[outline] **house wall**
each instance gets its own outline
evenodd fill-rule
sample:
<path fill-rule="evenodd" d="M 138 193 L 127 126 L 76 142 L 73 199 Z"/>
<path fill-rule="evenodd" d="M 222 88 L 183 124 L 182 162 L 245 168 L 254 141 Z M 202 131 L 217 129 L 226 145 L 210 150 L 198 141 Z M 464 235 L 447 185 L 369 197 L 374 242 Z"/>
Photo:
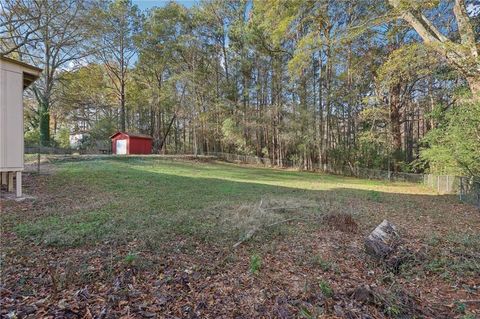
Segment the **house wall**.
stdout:
<path fill-rule="evenodd" d="M 23 71 L 21 67 L 14 64 L 9 63 L 0 60 L 0 171 L 19 171 L 23 170 L 24 164 L 23 155 L 24 143 L 23 120 Z"/>

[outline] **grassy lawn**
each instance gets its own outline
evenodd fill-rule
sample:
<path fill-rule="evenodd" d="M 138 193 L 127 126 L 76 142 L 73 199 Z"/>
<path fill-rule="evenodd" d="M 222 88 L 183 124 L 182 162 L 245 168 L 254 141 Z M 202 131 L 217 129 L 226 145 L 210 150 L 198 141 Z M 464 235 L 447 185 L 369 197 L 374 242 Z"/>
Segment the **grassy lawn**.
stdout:
<path fill-rule="evenodd" d="M 245 167 L 224 163 L 205 163 L 138 158 L 120 159 L 103 159 L 80 162 L 65 162 L 58 165 L 59 172 L 46 184 L 48 194 L 60 194 L 59 205 L 52 205 L 46 213 L 33 220 L 16 225 L 15 229 L 18 234 L 49 245 L 72 246 L 95 243 L 107 240 L 115 242 L 137 239 L 143 242 L 162 242 L 173 236 L 217 241 L 220 236 L 223 244 L 239 239 L 245 229 L 241 229 L 242 217 L 237 215 L 239 209 L 253 208 L 261 201 L 281 201 L 285 207 L 302 206 L 305 214 L 318 215 L 336 211 L 345 211 L 360 215 L 363 211 L 362 206 L 354 213 L 347 203 L 360 200 L 370 201 L 384 205 L 392 201 L 392 194 L 415 194 L 434 195 L 431 191 L 418 185 L 401 183 L 395 184 L 328 175 Z M 74 209 L 66 209 L 62 203 L 66 190 L 77 205 Z M 285 213 L 270 217 L 279 219 L 287 218 L 290 212 Z"/>
<path fill-rule="evenodd" d="M 455 197 L 439 196 L 422 185 L 365 180 L 322 174 L 243 166 L 218 162 L 178 160 L 153 157 L 105 157 L 82 161 L 65 161 L 49 164 L 48 174 L 26 176 L 25 192 L 37 198 L 19 203 L 5 201 L 2 219 L 2 263 L 5 267 L 3 285 L 19 296 L 30 297 L 10 303 L 17 310 L 29 304 L 28 299 L 48 298 L 47 307 L 35 306 L 47 314 L 62 310 L 58 303 L 61 295 L 77 305 L 77 312 L 84 315 L 87 307 L 92 313 L 106 309 L 115 316 L 124 315 L 128 308 L 133 317 L 142 317 L 142 311 L 156 314 L 160 317 L 195 317 L 184 313 L 186 306 L 199 311 L 201 317 L 229 316 L 235 308 L 237 316 L 260 317 L 267 313 L 285 312 L 294 317 L 317 317 L 322 314 L 335 314 L 334 305 L 343 309 L 355 286 L 362 283 L 379 287 L 377 293 L 383 297 L 367 305 L 370 314 L 392 317 L 423 313 L 468 316 L 476 310 L 467 300 L 478 299 L 479 250 L 480 242 L 480 216 L 473 207 L 459 203 Z M 402 270 L 394 272 L 365 255 L 362 244 L 364 238 L 384 218 L 399 226 L 406 245 L 415 257 L 402 264 Z M 325 217 L 337 214 L 351 216 L 358 228 L 351 232 L 343 231 L 341 225 L 327 223 Z M 114 302 L 78 301 L 78 289 L 89 286 L 89 294 L 101 298 L 111 294 L 119 298 Z M 137 299 L 119 293 L 132 290 L 138 291 L 147 310 L 138 309 Z M 412 299 L 425 306 L 419 310 L 410 305 Z M 413 296 L 402 296 L 405 290 Z M 238 249 L 232 246 L 240 241 Z"/>

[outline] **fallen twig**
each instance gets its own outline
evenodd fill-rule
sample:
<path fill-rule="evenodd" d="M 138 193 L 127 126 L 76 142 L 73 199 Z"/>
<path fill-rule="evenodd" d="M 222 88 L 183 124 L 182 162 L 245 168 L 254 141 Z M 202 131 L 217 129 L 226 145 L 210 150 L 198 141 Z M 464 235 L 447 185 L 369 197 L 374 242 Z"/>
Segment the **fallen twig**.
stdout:
<path fill-rule="evenodd" d="M 276 222 L 275 222 L 266 226 L 266 227 L 270 227 L 280 224 L 288 222 L 295 220 L 311 221 L 313 219 L 301 218 L 290 218 L 288 219 L 283 220 Z"/>
<path fill-rule="evenodd" d="M 316 208 L 319 206 L 311 205 L 306 206 L 303 205 L 299 206 L 289 206 L 291 207 L 285 206 L 280 206 L 264 208 L 264 210 L 281 210 L 279 209 L 289 210 L 305 208 Z"/>

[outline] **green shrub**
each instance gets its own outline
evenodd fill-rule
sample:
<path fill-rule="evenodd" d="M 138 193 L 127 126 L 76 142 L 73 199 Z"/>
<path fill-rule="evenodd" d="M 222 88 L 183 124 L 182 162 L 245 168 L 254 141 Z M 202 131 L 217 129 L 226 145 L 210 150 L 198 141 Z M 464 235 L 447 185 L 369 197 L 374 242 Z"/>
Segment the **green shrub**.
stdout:
<path fill-rule="evenodd" d="M 39 129 L 38 128 L 24 132 L 24 144 L 27 146 L 34 146 L 38 145 L 40 140 L 40 136 Z"/>
<path fill-rule="evenodd" d="M 70 139 L 69 141 L 70 134 L 69 130 L 67 128 L 63 128 L 58 131 L 54 138 L 55 142 L 59 147 L 64 148 L 69 148 L 70 146 Z"/>

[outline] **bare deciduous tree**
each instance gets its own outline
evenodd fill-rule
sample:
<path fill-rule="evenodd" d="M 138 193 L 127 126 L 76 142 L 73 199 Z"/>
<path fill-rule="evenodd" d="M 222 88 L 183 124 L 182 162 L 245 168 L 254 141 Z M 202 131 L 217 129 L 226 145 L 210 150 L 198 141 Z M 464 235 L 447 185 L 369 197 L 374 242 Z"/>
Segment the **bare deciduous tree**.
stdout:
<path fill-rule="evenodd" d="M 127 79 L 127 75 L 130 63 L 136 52 L 133 38 L 140 28 L 140 15 L 137 7 L 133 5 L 130 0 L 119 0 L 109 4 L 108 8 L 102 13 L 102 24 L 100 40 L 101 49 L 99 52 L 99 57 L 106 67 L 110 78 L 120 103 L 120 130 L 125 132 L 126 124 L 125 110 L 126 106 L 125 90 Z"/>
<path fill-rule="evenodd" d="M 427 45 L 446 58 L 450 65 L 459 71 L 465 77 L 474 96 L 480 95 L 480 59 L 473 26 L 469 17 L 464 0 L 455 0 L 453 7 L 453 11 L 458 29 L 460 42 L 456 42 L 446 36 L 421 12 L 421 8 L 414 5 L 408 1 L 392 0 L 388 1 L 394 8 L 398 10 L 401 17 L 413 27 Z"/>
<path fill-rule="evenodd" d="M 0 2 L 0 54 L 5 55 L 13 53 L 29 43 L 39 40 L 37 33 L 42 26 L 40 22 L 40 17 L 42 9 L 46 2 L 42 1 L 24 0 L 7 0 Z"/>
<path fill-rule="evenodd" d="M 40 144 L 47 145 L 50 141 L 50 110 L 54 102 L 54 90 L 57 83 L 60 71 L 67 69 L 80 62 L 83 58 L 91 53 L 92 48 L 87 42 L 92 35 L 93 2 L 88 0 L 58 0 L 40 1 L 18 0 L 7 0 L 2 7 L 3 12 L 8 13 L 2 18 L 1 33 L 8 35 L 2 38 L 2 54 L 14 54 L 21 59 L 39 66 L 43 68 L 41 79 L 34 84 L 32 88 L 38 103 L 38 109 L 40 136 Z"/>

